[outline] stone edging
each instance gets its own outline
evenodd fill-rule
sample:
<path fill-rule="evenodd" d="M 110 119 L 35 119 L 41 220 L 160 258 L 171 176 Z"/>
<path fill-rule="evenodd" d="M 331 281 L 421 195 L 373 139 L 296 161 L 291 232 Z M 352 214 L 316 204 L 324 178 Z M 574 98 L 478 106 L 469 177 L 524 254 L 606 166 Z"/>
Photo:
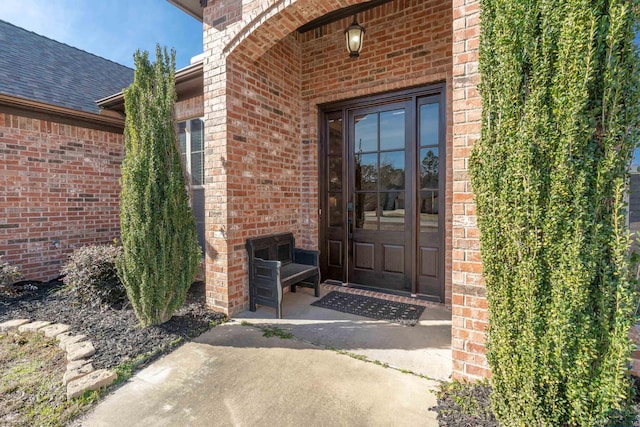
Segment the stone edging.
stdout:
<path fill-rule="evenodd" d="M 75 335 L 71 333 L 69 325 L 42 321 L 32 321 L 28 319 L 15 319 L 0 323 L 0 334 L 6 335 L 12 332 L 24 333 L 33 332 L 40 332 L 49 338 L 54 338 L 59 341 L 59 347 L 66 351 L 67 365 L 62 384 L 67 386 L 67 399 L 79 397 L 89 390 L 97 390 L 103 387 L 111 385 L 117 379 L 117 374 L 106 369 L 94 370 L 90 358 L 96 351 L 91 341 L 87 340 L 85 335 Z"/>

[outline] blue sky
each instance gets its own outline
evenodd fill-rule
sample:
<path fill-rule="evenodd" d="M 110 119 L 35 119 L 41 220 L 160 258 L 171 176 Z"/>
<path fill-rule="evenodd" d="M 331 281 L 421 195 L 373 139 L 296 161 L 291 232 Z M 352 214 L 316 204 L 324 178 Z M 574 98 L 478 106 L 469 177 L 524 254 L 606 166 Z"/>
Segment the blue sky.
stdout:
<path fill-rule="evenodd" d="M 0 19 L 47 37 L 133 68 L 133 53 L 138 49 L 149 51 L 155 59 L 155 44 L 176 49 L 176 69 L 189 65 L 190 58 L 202 52 L 202 24 L 165 0 L 0 0 Z"/>

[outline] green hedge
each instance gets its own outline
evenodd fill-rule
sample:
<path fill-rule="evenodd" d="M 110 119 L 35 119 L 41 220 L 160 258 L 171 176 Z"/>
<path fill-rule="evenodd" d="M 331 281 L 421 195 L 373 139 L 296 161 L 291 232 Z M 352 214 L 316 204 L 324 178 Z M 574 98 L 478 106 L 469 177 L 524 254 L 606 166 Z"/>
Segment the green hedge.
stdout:
<path fill-rule="evenodd" d="M 157 47 L 157 61 L 151 65 L 147 52 L 137 52 L 134 57 L 136 67 L 133 84 L 124 91 L 126 113 L 125 132 L 125 156 L 122 166 L 122 188 L 120 201 L 123 254 L 118 259 L 118 273 L 127 290 L 127 294 L 138 318 L 143 326 L 163 323 L 170 319 L 175 310 L 183 304 L 200 262 L 201 253 L 197 242 L 195 220 L 191 210 L 173 119 L 175 92 L 175 51 L 170 56 Z"/>
<path fill-rule="evenodd" d="M 630 388 L 627 367 L 632 346 L 627 334 L 634 321 L 636 290 L 629 273 L 629 235 L 626 225 L 625 192 L 628 186 L 628 167 L 637 136 L 638 114 L 638 60 L 633 40 L 635 33 L 637 1 L 549 1 L 481 0 L 480 62 L 483 115 L 481 140 L 474 147 L 470 167 L 477 206 L 483 265 L 489 307 L 488 358 L 492 373 L 494 411 L 504 425 L 524 426 L 601 425 L 616 422 L 617 413 L 626 411 Z"/>

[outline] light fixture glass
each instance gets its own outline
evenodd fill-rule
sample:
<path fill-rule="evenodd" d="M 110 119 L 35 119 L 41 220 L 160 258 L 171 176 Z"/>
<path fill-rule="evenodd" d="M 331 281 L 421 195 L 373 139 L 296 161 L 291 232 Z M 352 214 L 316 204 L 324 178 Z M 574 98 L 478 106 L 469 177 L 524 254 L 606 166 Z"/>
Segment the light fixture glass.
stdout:
<path fill-rule="evenodd" d="M 357 23 L 356 17 L 354 14 L 354 20 L 352 24 L 344 31 L 347 49 L 349 53 L 350 57 L 358 57 L 362 48 L 365 29 Z"/>

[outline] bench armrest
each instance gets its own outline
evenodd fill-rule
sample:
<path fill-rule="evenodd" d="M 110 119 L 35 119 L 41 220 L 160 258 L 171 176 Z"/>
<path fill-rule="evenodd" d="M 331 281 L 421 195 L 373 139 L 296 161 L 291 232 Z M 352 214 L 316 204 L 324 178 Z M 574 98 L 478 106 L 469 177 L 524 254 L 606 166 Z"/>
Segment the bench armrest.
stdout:
<path fill-rule="evenodd" d="M 281 261 L 266 260 L 259 258 L 254 258 L 250 273 L 250 286 L 274 289 L 278 288 L 281 278 Z"/>
<path fill-rule="evenodd" d="M 294 263 L 308 265 L 319 266 L 319 251 L 313 250 L 306 250 L 302 249 L 294 248 L 293 253 Z"/>

